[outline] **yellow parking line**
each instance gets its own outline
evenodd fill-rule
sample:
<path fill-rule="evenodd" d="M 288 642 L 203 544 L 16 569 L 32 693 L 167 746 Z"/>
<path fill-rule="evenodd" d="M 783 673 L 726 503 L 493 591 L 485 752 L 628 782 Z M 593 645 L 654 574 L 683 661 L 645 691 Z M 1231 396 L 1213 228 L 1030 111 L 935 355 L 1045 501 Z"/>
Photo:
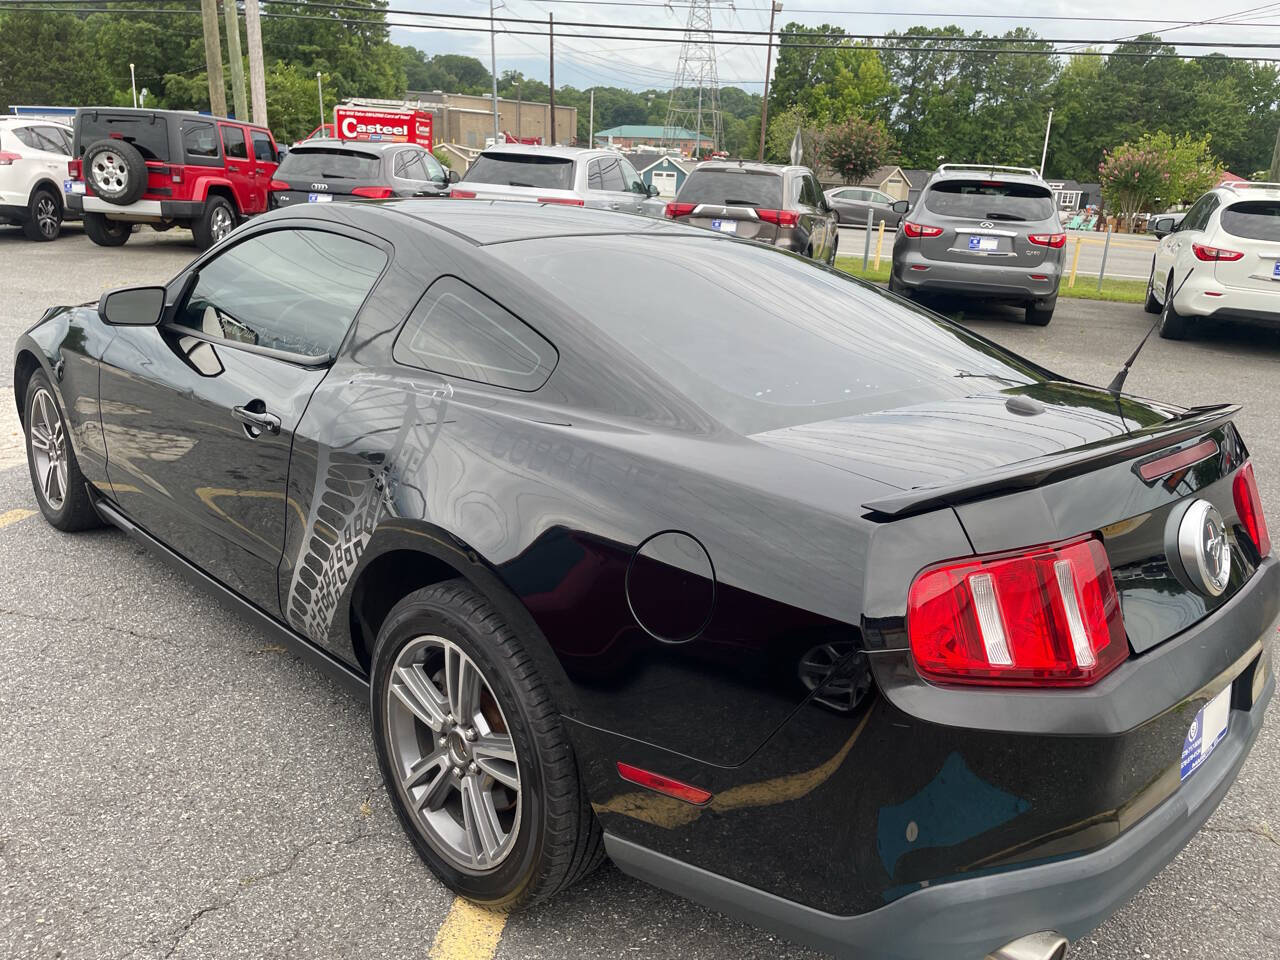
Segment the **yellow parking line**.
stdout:
<path fill-rule="evenodd" d="M 4 528 L 34 515 L 36 511 L 30 509 L 16 508 L 0 514 L 0 529 Z"/>
<path fill-rule="evenodd" d="M 487 910 L 459 897 L 455 900 L 437 934 L 428 955 L 429 960 L 492 960 L 495 953 L 507 919 L 506 913 Z"/>

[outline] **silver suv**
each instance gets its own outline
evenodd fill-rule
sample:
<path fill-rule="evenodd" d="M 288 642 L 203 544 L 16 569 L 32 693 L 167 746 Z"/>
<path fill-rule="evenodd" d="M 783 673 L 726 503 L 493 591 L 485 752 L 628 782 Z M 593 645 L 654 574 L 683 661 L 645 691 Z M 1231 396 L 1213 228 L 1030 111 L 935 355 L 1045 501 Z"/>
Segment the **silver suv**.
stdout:
<path fill-rule="evenodd" d="M 895 239 L 889 290 L 904 296 L 916 291 L 943 292 L 976 296 L 986 300 L 1022 303 L 1027 323 L 1040 326 L 1050 323 L 1058 294 L 1066 236 L 1059 221 L 1052 192 L 1033 168 L 986 165 L 942 164 L 932 176 L 913 207 L 901 200 L 894 209 L 906 215 Z"/>
<path fill-rule="evenodd" d="M 491 146 L 480 154 L 451 192 L 453 198 L 489 200 L 510 200 L 587 207 L 657 217 L 663 216 L 664 204 L 650 199 L 658 194 L 656 188 L 647 187 L 632 165 L 616 152 L 604 150 L 530 145 L 508 144 Z"/>

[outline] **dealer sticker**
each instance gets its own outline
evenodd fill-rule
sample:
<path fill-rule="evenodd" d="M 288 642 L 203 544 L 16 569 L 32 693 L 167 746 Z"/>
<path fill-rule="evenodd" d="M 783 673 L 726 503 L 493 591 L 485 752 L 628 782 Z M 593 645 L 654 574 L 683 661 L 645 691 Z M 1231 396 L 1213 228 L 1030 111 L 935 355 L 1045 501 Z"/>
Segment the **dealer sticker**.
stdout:
<path fill-rule="evenodd" d="M 83 181 L 64 179 L 64 193 L 69 194 L 74 194 L 83 195 L 85 192 L 85 185 Z"/>
<path fill-rule="evenodd" d="M 317 203 L 332 202 L 332 196 L 328 194 L 308 193 L 308 202 L 313 203 Z"/>
<path fill-rule="evenodd" d="M 1182 751 L 1180 773 L 1181 779 L 1186 780 L 1208 757 L 1226 735 L 1229 723 L 1231 685 L 1230 684 L 1198 712 L 1187 733 Z"/>

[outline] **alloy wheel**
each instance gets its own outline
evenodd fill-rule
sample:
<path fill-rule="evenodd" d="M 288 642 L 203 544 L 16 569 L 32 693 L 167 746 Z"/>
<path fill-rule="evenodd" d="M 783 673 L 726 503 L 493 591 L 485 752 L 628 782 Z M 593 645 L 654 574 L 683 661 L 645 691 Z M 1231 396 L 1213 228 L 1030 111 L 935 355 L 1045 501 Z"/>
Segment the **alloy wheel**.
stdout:
<path fill-rule="evenodd" d="M 51 239 L 57 235 L 60 224 L 56 202 L 46 194 L 41 194 L 36 201 L 35 210 L 35 219 L 41 235 Z"/>
<path fill-rule="evenodd" d="M 65 430 L 55 402 L 47 390 L 39 388 L 33 399 L 30 415 L 29 435 L 41 495 L 53 510 L 61 509 L 67 493 L 67 452 Z"/>
<path fill-rule="evenodd" d="M 215 242 L 221 240 L 230 233 L 234 226 L 230 212 L 224 207 L 220 206 L 212 212 L 211 221 L 211 234 Z"/>
<path fill-rule="evenodd" d="M 127 167 L 122 158 L 113 152 L 104 152 L 99 154 L 94 158 L 93 167 L 95 187 L 113 195 L 123 194 L 127 188 L 129 175 Z"/>
<path fill-rule="evenodd" d="M 473 874 L 490 873 L 509 856 L 519 833 L 521 816 L 520 767 L 510 729 L 491 687 L 476 663 L 454 642 L 432 634 L 411 639 L 397 655 L 392 671 L 385 704 L 391 756 L 396 772 L 396 786 L 428 843 L 460 870 Z"/>

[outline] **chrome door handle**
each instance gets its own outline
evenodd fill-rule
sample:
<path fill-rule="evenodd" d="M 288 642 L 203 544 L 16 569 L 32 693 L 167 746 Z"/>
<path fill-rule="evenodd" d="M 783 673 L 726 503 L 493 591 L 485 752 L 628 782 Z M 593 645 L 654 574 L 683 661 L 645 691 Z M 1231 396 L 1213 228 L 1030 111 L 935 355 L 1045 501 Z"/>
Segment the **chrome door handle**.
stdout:
<path fill-rule="evenodd" d="M 610 202 L 610 209 L 617 209 L 621 206 L 621 202 Z"/>
<path fill-rule="evenodd" d="M 280 433 L 281 419 L 272 413 L 251 411 L 244 406 L 233 406 L 232 411 L 232 416 L 239 421 L 252 428 L 275 435 Z"/>

